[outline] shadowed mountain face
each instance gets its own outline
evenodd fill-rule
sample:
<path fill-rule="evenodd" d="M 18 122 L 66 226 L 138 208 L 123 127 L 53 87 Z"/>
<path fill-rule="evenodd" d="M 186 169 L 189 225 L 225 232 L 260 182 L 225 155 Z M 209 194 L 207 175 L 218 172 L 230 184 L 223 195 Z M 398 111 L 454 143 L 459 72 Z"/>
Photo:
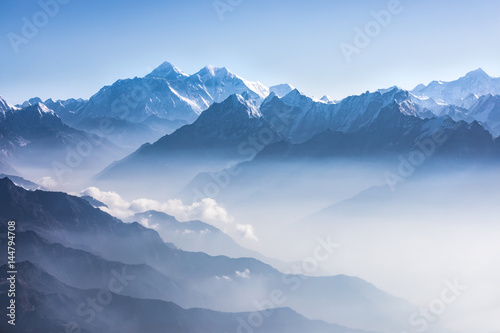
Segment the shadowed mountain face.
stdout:
<path fill-rule="evenodd" d="M 126 177 L 128 181 L 136 184 L 138 189 L 152 189 L 160 187 L 165 191 L 180 191 L 183 185 L 200 172 L 207 170 L 219 170 L 235 163 L 252 158 L 261 149 L 267 144 L 278 141 L 281 137 L 273 131 L 262 117 L 258 109 L 249 101 L 238 95 L 233 95 L 221 103 L 217 103 L 201 114 L 199 118 L 191 125 L 187 125 L 151 144 L 145 144 L 135 152 L 124 159 L 113 164 L 99 174 L 98 179 L 103 182 L 110 182 L 120 188 L 120 184 L 112 181 Z M 153 179 L 151 175 L 163 175 Z"/>
<path fill-rule="evenodd" d="M 452 171 L 471 164 L 481 165 L 500 162 L 500 147 L 498 139 L 493 139 L 490 133 L 475 121 L 469 124 L 464 121 L 456 122 L 447 117 L 423 119 L 401 113 L 400 107 L 396 102 L 379 111 L 378 115 L 358 131 L 350 132 L 333 131 L 328 129 L 303 143 L 295 144 L 284 141 L 270 144 L 263 148 L 254 159 L 221 171 L 200 173 L 187 184 L 181 193 L 181 198 L 188 201 L 211 184 L 221 184 L 218 191 L 204 191 L 205 195 L 230 206 L 233 210 L 248 207 L 264 207 L 269 202 L 274 202 L 273 209 L 282 204 L 279 220 L 295 219 L 297 212 L 288 208 L 293 201 L 295 210 L 306 213 L 309 200 L 313 210 L 318 210 L 323 205 L 332 204 L 326 200 L 342 200 L 369 187 L 386 181 L 385 173 L 403 164 L 408 170 L 432 171 L 433 168 L 447 168 Z M 347 197 L 341 197 L 342 191 L 336 190 L 339 186 L 345 189 L 343 194 Z M 250 209 L 241 214 L 247 216 L 252 213 Z"/>
<path fill-rule="evenodd" d="M 248 257 L 255 258 L 284 272 L 288 270 L 292 264 L 290 263 L 285 263 L 275 259 L 266 257 L 258 252 L 247 249 L 238 244 L 228 235 L 219 229 L 211 225 L 198 220 L 192 221 L 180 222 L 172 216 L 156 211 L 149 211 L 142 213 L 138 213 L 128 219 L 134 221 L 138 221 L 142 224 L 152 226 L 159 234 L 165 242 L 170 243 L 183 250 L 191 252 L 203 252 L 213 256 L 223 255 L 233 258 L 237 258 Z"/>
<path fill-rule="evenodd" d="M 297 159 L 304 158 L 345 157 L 378 157 L 389 156 L 415 150 L 422 150 L 421 146 L 425 143 L 432 142 L 432 155 L 466 160 L 475 158 L 498 159 L 500 155 L 500 150 L 490 133 L 477 123 L 455 122 L 448 118 L 438 118 L 424 119 L 402 114 L 397 103 L 384 108 L 380 112 L 366 127 L 354 132 L 344 132 L 327 130 L 315 136 L 311 139 L 301 144 L 292 144 L 281 142 L 270 145 L 261 151 L 255 160 L 285 158 Z"/>
<path fill-rule="evenodd" d="M 110 110 L 115 112 L 115 117 L 136 123 L 145 121 L 152 116 L 162 119 L 184 123 L 191 123 L 205 110 L 212 104 L 222 102 L 232 94 L 240 94 L 247 93 L 256 101 L 261 101 L 270 93 L 268 88 L 256 82 L 246 81 L 224 68 L 218 68 L 211 66 L 207 66 L 194 75 L 187 75 L 170 63 L 165 62 L 145 77 L 122 80 L 118 80 L 113 85 L 104 87 L 79 109 L 76 116 L 81 117 L 110 116 Z"/>
<path fill-rule="evenodd" d="M 419 85 L 411 92 L 412 100 L 416 103 L 430 110 L 437 115 L 447 115 L 451 117 L 455 120 L 464 120 L 470 122 L 477 121 L 488 130 L 496 137 L 500 134 L 499 123 L 500 111 L 498 107 L 498 101 L 500 93 L 500 78 L 494 78 L 485 73 L 481 68 L 479 68 L 454 81 L 448 82 L 438 81 L 434 81 L 427 85 Z"/>
<path fill-rule="evenodd" d="M 79 130 L 90 131 L 104 126 L 113 130 L 104 133 L 106 138 L 117 145 L 134 150 L 146 142 L 153 142 L 165 135 L 173 132 L 184 125 L 194 122 L 201 113 L 207 109 L 214 103 L 221 103 L 233 94 L 247 95 L 257 106 L 272 92 L 280 96 L 284 96 L 292 90 L 292 86 L 285 84 L 271 87 L 267 87 L 257 82 L 248 81 L 231 72 L 227 69 L 210 66 L 205 67 L 193 75 L 188 75 L 168 62 L 164 62 L 145 77 L 119 80 L 110 86 L 105 86 L 87 101 L 72 99 L 55 101 L 51 99 L 46 100 L 43 104 L 54 111 L 64 122 Z M 25 107 L 42 102 L 40 98 L 33 98 L 20 105 Z"/>
<path fill-rule="evenodd" d="M 447 333 L 440 322 L 462 323 L 462 314 L 492 319 L 477 309 L 497 301 L 496 272 L 490 269 L 497 252 L 495 209 L 498 197 L 500 150 L 498 81 L 479 69 L 454 82 L 436 82 L 407 91 L 393 87 L 333 101 L 327 97 L 318 100 L 304 95 L 287 84 L 269 88 L 240 78 L 226 69 L 209 66 L 189 76 L 167 62 L 143 78 L 121 80 L 100 90 L 88 100 L 42 101 L 36 97 L 15 108 L 0 98 L 0 172 L 24 176 L 0 176 L 0 243 L 4 247 L 7 221 L 16 220 L 16 255 L 19 265 L 19 331 L 61 332 L 76 324 L 82 332 L 316 332 L 352 332 L 360 329 L 372 332 L 394 333 L 418 331 L 415 317 L 427 333 Z M 435 305 L 436 282 L 447 276 L 472 281 L 469 293 L 439 320 L 422 322 L 422 311 Z M 46 171 L 54 172 L 54 162 L 69 162 L 68 153 L 86 154 L 86 143 L 92 146 L 91 153 L 67 170 L 70 180 L 54 185 Z M 81 193 L 81 185 L 100 194 L 99 200 L 43 190 L 43 186 Z M 107 139 L 136 152 L 109 165 L 120 150 Z M 198 221 L 179 222 L 200 215 L 220 228 Z M 42 174 L 38 178 L 25 175 L 29 167 Z M 8 286 L 3 278 L 0 283 L 0 296 L 4 296 Z M 81 180 L 79 167 L 92 174 Z M 411 299 L 417 306 L 382 290 Z M 111 131 L 95 136 L 104 124 Z M 474 243 L 474 256 L 463 244 Z M 123 221 L 105 212 L 130 217 Z M 96 176 L 93 169 L 109 166 Z M 244 237 L 248 226 L 255 237 Z M 225 232 L 240 236 L 238 243 Z M 146 209 L 160 209 L 174 216 Z M 320 276 L 327 272 L 346 275 Z"/>
<path fill-rule="evenodd" d="M 165 244 L 156 232 L 135 223 L 130 224 L 124 223 L 93 207 L 85 200 L 60 193 L 37 191 L 31 192 L 15 186 L 9 179 L 0 179 L 0 220 L 5 229 L 6 220 L 15 220 L 19 237 L 18 252 L 21 260 L 29 260 L 60 281 L 55 287 L 63 297 L 52 298 L 52 293 L 43 292 L 44 285 L 52 282 L 31 282 L 27 285 L 38 292 L 37 302 L 41 308 L 54 309 L 61 305 L 63 309 L 75 305 L 73 293 L 88 293 L 91 288 L 105 288 L 107 280 L 120 273 L 130 277 L 126 288 L 107 311 L 127 316 L 131 312 L 126 300 L 130 300 L 133 304 L 149 307 L 134 298 L 153 298 L 159 301 L 174 301 L 184 307 L 200 307 L 223 311 L 256 311 L 256 304 L 269 304 L 266 300 L 278 290 L 282 297 L 273 307 L 287 306 L 310 318 L 323 320 L 351 327 L 386 331 L 396 327 L 404 327 L 406 315 L 413 308 L 410 304 L 391 296 L 360 279 L 344 276 L 314 278 L 296 274 L 283 275 L 269 266 L 251 258 L 233 259 L 225 257 L 214 257 L 201 253 L 184 252 Z M 56 325 L 55 318 L 49 315 L 47 325 Z M 106 311 L 106 315 L 112 323 L 115 317 Z M 73 318 L 68 315 L 63 310 L 61 318 Z M 278 320 L 281 316 L 279 310 L 273 320 Z M 121 304 L 122 296 L 131 296 L 135 299 L 125 298 Z M 34 311 L 35 316 L 45 312 Z M 79 288 L 85 291 L 76 291 L 71 288 Z M 90 325 L 89 331 L 96 331 Z"/>
<path fill-rule="evenodd" d="M 350 96 L 335 104 L 316 101 L 302 94 L 296 89 L 282 98 L 275 96 L 270 96 L 262 103 L 261 110 L 264 118 L 288 141 L 292 143 L 303 143 L 318 134 L 327 130 L 343 132 L 355 132 L 369 126 L 379 115 L 382 109 L 391 105 L 396 104 L 401 114 L 422 118 L 434 116 L 431 112 L 416 104 L 412 103 L 408 92 L 395 88 L 382 93 L 378 92 L 372 93 L 368 92 L 358 96 Z"/>
<path fill-rule="evenodd" d="M 500 95 L 500 78 L 495 78 L 491 77 L 480 68 L 479 68 L 454 81 L 449 82 L 437 81 L 433 81 L 426 86 L 422 85 L 417 86 L 412 92 L 413 93 L 420 96 L 426 96 L 438 101 L 459 106 L 469 106 L 472 104 L 468 101 L 472 96 L 474 101 L 480 96 L 491 94 L 496 95 Z"/>
<path fill-rule="evenodd" d="M 74 169 L 91 169 L 100 168 L 119 156 L 123 152 L 100 135 L 92 135 L 68 126 L 51 110 L 39 103 L 20 109 L 10 106 L 5 103 L 6 107 L 0 112 L 0 144 L 1 158 L 19 169 L 35 169 L 34 156 L 36 156 L 36 169 L 39 174 L 50 174 L 53 178 L 57 178 L 57 170 L 70 173 Z"/>
<path fill-rule="evenodd" d="M 489 132 L 476 121 L 455 121 L 447 116 L 438 117 L 428 110 L 412 101 L 411 93 L 395 88 L 384 92 L 368 93 L 358 96 L 349 97 L 335 104 L 316 101 L 295 90 L 281 98 L 272 94 L 264 101 L 259 109 L 240 96 L 233 95 L 221 104 L 215 104 L 201 115 L 193 124 L 184 127 L 150 145 L 145 145 L 131 155 L 105 169 L 98 177 L 103 185 L 115 189 L 121 189 L 120 184 L 112 181 L 126 177 L 135 184 L 139 193 L 155 191 L 155 187 L 167 188 L 172 195 L 182 191 L 189 182 L 201 188 L 194 177 L 200 173 L 220 172 L 224 168 L 228 173 L 236 163 L 250 160 L 254 163 L 264 159 L 273 162 L 286 160 L 303 161 L 308 159 L 341 158 L 369 158 L 394 160 L 400 154 L 423 149 L 425 154 L 434 158 L 445 157 L 454 162 L 481 158 L 492 160 L 499 159 L 500 148 Z M 496 103 L 489 105 L 493 115 Z"/>
<path fill-rule="evenodd" d="M 9 175 L 1 173 L 0 174 L 0 179 L 6 177 L 10 179 L 15 185 L 23 188 L 29 190 L 44 189 L 43 187 L 35 183 L 18 176 Z"/>
<path fill-rule="evenodd" d="M 269 313 L 224 313 L 201 309 L 184 309 L 170 302 L 148 299 L 134 298 L 121 295 L 118 288 L 113 292 L 102 289 L 86 289 L 70 287 L 44 271 L 40 266 L 25 261 L 18 264 L 18 270 L 24 274 L 19 278 L 17 288 L 17 326 L 7 326 L 5 321 L 1 321 L 0 328 L 9 332 L 34 332 L 33 327 L 39 332 L 131 332 L 172 332 L 187 333 L 225 331 L 235 332 L 249 329 L 253 332 L 273 332 L 277 331 L 300 332 L 359 333 L 363 332 L 319 321 L 311 321 L 286 308 L 274 309 L 269 317 L 265 317 Z M 8 289 L 7 282 L 3 278 L 0 284 L 0 295 L 4 296 Z M 247 320 L 253 316 L 260 322 L 250 321 L 252 325 Z M 1 266 L 2 271 L 6 270 L 7 266 Z"/>

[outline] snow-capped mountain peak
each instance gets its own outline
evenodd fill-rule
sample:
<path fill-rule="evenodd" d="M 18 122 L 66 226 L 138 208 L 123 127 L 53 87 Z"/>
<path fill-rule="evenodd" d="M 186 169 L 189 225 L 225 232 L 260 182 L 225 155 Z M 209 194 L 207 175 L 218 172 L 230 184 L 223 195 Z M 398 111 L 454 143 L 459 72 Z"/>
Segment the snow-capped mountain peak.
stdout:
<path fill-rule="evenodd" d="M 155 69 L 149 74 L 148 73 L 147 77 L 152 77 L 163 78 L 169 80 L 176 80 L 188 77 L 189 76 L 180 70 L 180 69 L 173 65 L 169 62 L 165 61 L 159 66 Z"/>
<path fill-rule="evenodd" d="M 43 103 L 40 102 L 35 105 L 35 106 L 38 111 L 42 113 L 53 114 L 54 114 L 54 111 L 47 108 Z"/>
<path fill-rule="evenodd" d="M 24 108 L 29 106 L 34 105 L 38 103 L 42 103 L 42 100 L 38 97 L 33 97 L 35 98 L 30 98 L 29 100 L 24 102 L 24 103 L 16 105 L 16 106 L 20 108 Z"/>
<path fill-rule="evenodd" d="M 411 101 L 409 91 L 394 88 L 383 93 L 379 92 L 367 92 L 361 95 L 348 97 L 336 103 L 329 103 L 308 97 L 295 89 L 282 98 L 275 97 L 266 99 L 261 106 L 261 111 L 265 120 L 270 121 L 277 118 L 286 126 L 281 126 L 280 133 L 291 142 L 298 143 L 304 142 L 317 134 L 327 130 L 346 132 L 354 132 L 368 125 L 378 118 L 382 109 L 389 106 L 396 108 L 401 114 L 424 118 L 429 112 L 415 104 Z"/>
<path fill-rule="evenodd" d="M 335 103 L 335 102 L 330 96 L 326 95 L 324 95 L 320 100 L 321 102 L 328 103 Z"/>
<path fill-rule="evenodd" d="M 312 102 L 312 98 L 309 97 L 304 94 L 302 94 L 297 88 L 294 89 L 283 97 L 282 98 L 283 101 L 288 104 L 293 105 L 297 103 L 298 101 L 311 100 Z"/>
<path fill-rule="evenodd" d="M 0 96 L 0 112 L 5 113 L 5 111 L 12 110 L 14 107 L 7 103 L 6 100 L 1 97 L 3 96 Z"/>
<path fill-rule="evenodd" d="M 33 116 L 42 118 L 43 117 L 47 115 L 55 118 L 59 119 L 57 115 L 56 115 L 54 111 L 48 108 L 42 103 L 41 102 L 26 107 L 16 111 L 25 115 L 30 115 L 30 117 L 34 117 Z"/>
<path fill-rule="evenodd" d="M 243 104 L 247 109 L 247 111 L 249 118 L 258 118 L 262 117 L 261 113 L 258 107 L 254 104 L 252 99 L 250 95 L 245 91 L 245 96 L 237 94 L 232 94 L 234 95 L 229 96 L 227 100 L 222 103 L 230 110 L 241 107 Z"/>
<path fill-rule="evenodd" d="M 492 78 L 481 68 L 479 68 L 475 70 L 467 73 L 465 76 L 467 78 L 479 79 L 483 79 Z"/>
<path fill-rule="evenodd" d="M 208 79 L 217 77 L 218 78 L 233 78 L 237 76 L 231 72 L 225 67 L 220 68 L 212 65 L 208 65 L 204 67 L 198 72 L 194 75 L 199 75 L 202 80 L 206 80 Z"/>
<path fill-rule="evenodd" d="M 206 87 L 206 91 L 208 92 L 215 102 L 223 102 L 231 93 L 241 94 L 246 91 L 253 95 L 252 98 L 259 104 L 269 95 L 269 88 L 258 82 L 249 81 L 244 79 L 228 70 L 225 66 L 221 68 L 210 65 L 203 68 L 191 77 L 198 77 L 202 84 Z"/>
<path fill-rule="evenodd" d="M 422 85 L 418 85 L 412 92 L 416 97 L 429 97 L 439 104 L 455 105 L 460 107 L 469 108 L 477 99 L 476 97 L 488 94 L 490 93 L 494 95 L 500 94 L 500 79 L 491 77 L 483 69 L 479 68 L 470 72 L 456 80 L 448 82 L 442 81 L 433 81 L 426 86 Z"/>
<path fill-rule="evenodd" d="M 385 94 L 387 92 L 391 91 L 395 89 L 400 90 L 402 90 L 402 88 L 401 88 L 396 85 L 393 86 L 388 88 L 383 89 L 379 89 L 376 91 L 382 93 L 380 94 Z"/>
<path fill-rule="evenodd" d="M 278 84 L 280 85 L 275 85 L 270 87 L 269 90 L 272 94 L 273 93 L 279 97 L 283 97 L 295 89 L 294 87 L 288 84 Z"/>

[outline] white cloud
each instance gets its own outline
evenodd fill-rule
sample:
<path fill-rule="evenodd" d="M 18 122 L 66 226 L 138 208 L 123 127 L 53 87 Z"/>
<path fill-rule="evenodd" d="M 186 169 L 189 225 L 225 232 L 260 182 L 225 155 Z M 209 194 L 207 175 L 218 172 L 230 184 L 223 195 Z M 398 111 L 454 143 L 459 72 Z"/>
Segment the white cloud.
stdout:
<path fill-rule="evenodd" d="M 105 192 L 95 187 L 90 187 L 83 191 L 81 195 L 86 195 L 90 196 L 99 201 L 107 205 L 109 207 L 101 207 L 102 210 L 110 214 L 119 218 L 125 218 L 133 215 L 135 213 L 130 209 L 130 204 L 126 201 L 119 195 L 115 192 Z"/>
<path fill-rule="evenodd" d="M 158 230 L 159 226 L 159 224 L 151 224 L 149 223 L 149 219 L 145 218 L 141 218 L 140 223 L 147 228 L 154 229 L 154 230 Z"/>
<path fill-rule="evenodd" d="M 240 236 L 254 241 L 258 241 L 258 239 L 256 235 L 255 234 L 253 226 L 249 224 L 244 224 L 246 225 L 240 224 L 236 224 L 236 229 L 240 234 Z"/>
<path fill-rule="evenodd" d="M 109 207 L 101 207 L 102 210 L 110 214 L 119 218 L 127 218 L 137 213 L 141 213 L 149 210 L 153 210 L 165 213 L 176 217 L 178 220 L 183 221 L 198 219 L 208 222 L 220 221 L 227 223 L 232 223 L 232 219 L 224 208 L 218 205 L 215 200 L 207 198 L 189 205 L 185 205 L 180 199 L 172 199 L 165 202 L 160 202 L 155 200 L 144 198 L 137 199 L 130 202 L 123 199 L 120 195 L 115 192 L 106 192 L 94 187 L 89 187 L 81 193 L 84 195 L 88 195 L 106 204 Z"/>
<path fill-rule="evenodd" d="M 236 271 L 235 273 L 237 277 L 249 279 L 250 277 L 250 270 L 248 268 L 243 271 L 244 272 Z"/>
<path fill-rule="evenodd" d="M 90 196 L 107 205 L 107 207 L 100 207 L 100 209 L 112 215 L 121 219 L 126 219 L 132 216 L 136 213 L 142 213 L 151 210 L 162 212 L 173 216 L 180 221 L 199 220 L 212 224 L 226 232 L 233 231 L 233 234 L 255 241 L 258 241 L 252 225 L 235 224 L 233 219 L 228 213 L 225 208 L 219 205 L 214 199 L 208 198 L 203 199 L 190 205 L 186 205 L 179 199 L 173 199 L 163 202 L 146 198 L 137 199 L 130 202 L 122 198 L 118 193 L 102 191 L 96 187 L 90 187 L 81 192 L 81 194 Z M 143 219 L 140 223 L 149 228 L 155 229 L 158 225 L 150 225 L 148 219 Z"/>
<path fill-rule="evenodd" d="M 48 176 L 46 177 L 42 177 L 35 182 L 45 188 L 49 189 L 56 189 L 58 185 L 59 185 L 57 181 L 52 178 Z"/>
<path fill-rule="evenodd" d="M 231 281 L 233 280 L 229 277 L 224 275 L 222 277 L 218 276 L 216 276 L 214 277 L 218 280 L 224 279 L 223 280 L 227 281 Z"/>
<path fill-rule="evenodd" d="M 198 202 L 196 202 L 190 205 L 185 205 L 180 199 L 172 199 L 165 202 L 161 202 L 151 199 L 141 198 L 131 202 L 129 209 L 135 212 L 142 212 L 152 210 L 163 212 L 173 216 L 182 221 L 197 219 L 210 222 L 216 221 L 220 221 L 228 223 L 232 223 L 232 219 L 224 208 L 218 205 L 214 199 L 206 198 Z"/>

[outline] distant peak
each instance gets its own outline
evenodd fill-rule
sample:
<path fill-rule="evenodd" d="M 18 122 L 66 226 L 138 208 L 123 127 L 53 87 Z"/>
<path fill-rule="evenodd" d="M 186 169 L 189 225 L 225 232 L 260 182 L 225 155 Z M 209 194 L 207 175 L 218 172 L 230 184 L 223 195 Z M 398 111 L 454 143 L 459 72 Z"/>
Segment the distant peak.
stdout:
<path fill-rule="evenodd" d="M 489 79 L 489 75 L 481 68 L 479 68 L 466 74 L 466 77 L 473 78 L 484 78 L 488 77 Z"/>
<path fill-rule="evenodd" d="M 427 87 L 423 84 L 418 84 L 412 91 L 412 92 L 417 93 L 426 88 Z"/>
<path fill-rule="evenodd" d="M 199 73 L 202 74 L 208 74 L 212 76 L 215 76 L 215 73 L 218 68 L 212 65 L 207 65 L 201 69 Z"/>
<path fill-rule="evenodd" d="M 12 108 L 6 101 L 6 100 L 1 97 L 3 96 L 0 96 L 0 110 L 2 110 L 3 111 L 12 109 Z"/>
<path fill-rule="evenodd" d="M 325 95 L 319 100 L 327 103 L 329 103 L 333 102 L 333 99 L 329 98 L 331 97 L 327 95 Z"/>
<path fill-rule="evenodd" d="M 291 101 L 305 97 L 307 97 L 306 95 L 302 94 L 299 90 L 295 88 L 296 89 L 294 89 L 283 97 L 282 99 L 285 100 L 291 100 Z"/>
<path fill-rule="evenodd" d="M 272 92 L 276 94 L 277 96 L 282 97 L 283 97 L 295 89 L 294 87 L 286 83 L 285 84 L 281 84 L 272 86 L 269 88 L 270 92 Z"/>
<path fill-rule="evenodd" d="M 314 100 L 313 98 L 309 97 L 302 93 L 297 89 L 295 89 L 283 97 L 281 99 L 282 102 L 288 105 L 300 105 L 303 107 L 309 107 L 313 103 L 319 100 Z"/>
<path fill-rule="evenodd" d="M 36 97 L 29 99 L 29 101 L 28 102 L 33 105 L 37 104 L 38 103 L 42 103 L 42 102 L 41 98 L 37 97 Z"/>
<path fill-rule="evenodd" d="M 296 88 L 294 89 L 285 96 L 291 96 L 289 97 L 296 96 L 302 96 L 303 94 Z"/>
<path fill-rule="evenodd" d="M 224 101 L 221 104 L 225 106 L 229 110 L 235 111 L 239 110 L 243 105 L 247 113 L 250 118 L 257 118 L 261 116 L 260 112 L 256 106 L 255 106 L 251 100 L 247 100 L 242 96 L 238 94 L 232 94 Z"/>
<path fill-rule="evenodd" d="M 9 192 L 17 188 L 10 178 L 6 177 L 2 177 L 4 178 L 0 178 L 0 191 L 7 191 Z"/>
<path fill-rule="evenodd" d="M 247 101 L 253 101 L 253 99 L 250 93 L 248 92 L 250 91 L 245 91 L 240 95 Z"/>
<path fill-rule="evenodd" d="M 199 74 L 201 76 L 208 76 L 206 75 L 213 77 L 217 76 L 230 74 L 231 72 L 225 67 L 220 68 L 212 65 L 208 65 L 203 68 L 196 74 Z"/>
<path fill-rule="evenodd" d="M 228 103 L 238 103 L 245 104 L 246 100 L 242 95 L 237 94 L 233 94 L 229 96 L 223 103 L 225 102 Z"/>
<path fill-rule="evenodd" d="M 149 74 L 146 76 L 151 77 L 156 77 L 168 79 L 176 79 L 180 77 L 186 76 L 188 76 L 184 73 L 178 68 L 169 62 L 165 61 L 159 66 L 155 69 Z"/>
<path fill-rule="evenodd" d="M 178 68 L 171 63 L 167 61 L 164 62 L 158 66 L 155 70 L 179 70 Z"/>
<path fill-rule="evenodd" d="M 54 111 L 53 111 L 45 106 L 43 103 L 39 102 L 39 103 L 34 104 L 27 107 L 23 108 L 23 110 L 30 111 L 36 111 L 41 114 L 53 114 L 55 115 Z"/>
<path fill-rule="evenodd" d="M 275 85 L 269 88 L 285 88 L 290 89 L 290 91 L 294 90 L 295 88 L 289 84 L 287 83 L 283 83 L 285 84 L 281 84 Z"/>
<path fill-rule="evenodd" d="M 379 89 L 375 92 L 379 92 L 379 93 L 383 94 L 394 91 L 398 91 L 402 90 L 401 88 L 396 85 L 391 87 L 383 89 Z"/>

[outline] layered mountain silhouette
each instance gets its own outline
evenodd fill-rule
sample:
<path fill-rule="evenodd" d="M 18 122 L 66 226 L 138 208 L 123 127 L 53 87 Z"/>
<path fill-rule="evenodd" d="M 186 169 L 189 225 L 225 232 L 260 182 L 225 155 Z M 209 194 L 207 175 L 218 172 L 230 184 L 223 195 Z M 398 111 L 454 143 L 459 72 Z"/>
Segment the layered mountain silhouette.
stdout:
<path fill-rule="evenodd" d="M 381 110 L 396 103 L 401 114 L 421 119 L 450 116 L 454 121 L 477 122 L 495 137 L 499 135 L 498 80 L 478 69 L 453 82 L 434 81 L 427 86 L 421 85 L 410 92 L 395 87 L 346 98 L 336 103 L 327 98 L 319 100 L 305 96 L 289 85 L 285 84 L 268 88 L 257 82 L 250 82 L 224 68 L 209 66 L 192 75 L 187 75 L 167 61 L 144 77 L 116 81 L 113 85 L 104 87 L 87 101 L 80 99 L 56 100 L 49 99 L 43 102 L 38 98 L 31 99 L 18 107 L 10 106 L 4 99 L 0 103 L 3 127 L 1 144 L 3 151 L 2 168 L 10 174 L 20 163 L 29 162 L 29 158 L 23 157 L 51 145 L 44 164 L 61 157 L 60 149 L 74 149 L 78 143 L 100 135 L 128 151 L 141 147 L 123 161 L 116 163 L 103 173 L 103 177 L 129 173 L 125 161 L 134 166 L 143 157 L 143 165 L 160 165 L 168 169 L 177 154 L 206 150 L 205 156 L 224 151 L 231 145 L 240 147 L 239 153 L 224 158 L 225 162 L 237 163 L 251 158 L 266 145 L 280 140 L 292 144 L 301 144 L 326 131 L 352 133 L 363 131 L 377 120 Z M 105 143 L 104 152 L 106 162 L 121 155 L 122 151 Z M 243 137 L 250 132 L 260 133 L 261 139 L 252 139 L 250 147 Z M 242 118 L 232 111 L 242 108 L 236 104 L 242 104 L 250 110 Z M 207 163 L 208 169 L 216 170 L 222 165 Z M 28 123 L 33 130 L 25 131 Z M 206 111 L 210 116 L 200 117 Z M 273 140 L 262 139 L 271 135 Z M 213 103 L 219 106 L 212 110 Z M 197 141 L 198 148 L 192 150 Z M 395 125 L 395 120 L 387 119 Z M 177 153 L 164 153 L 173 150 Z"/>
<path fill-rule="evenodd" d="M 0 147 L 3 160 L 17 168 L 33 167 L 35 155 L 37 168 L 53 170 L 55 164 L 64 165 L 69 169 L 77 167 L 99 167 L 122 154 L 121 150 L 103 137 L 97 134 L 93 135 L 76 129 L 64 124 L 54 111 L 47 108 L 44 104 L 38 103 L 21 108 L 10 106 L 0 97 Z M 85 158 L 91 155 L 93 158 Z"/>
<path fill-rule="evenodd" d="M 232 95 L 221 103 L 215 103 L 207 110 L 192 124 L 184 126 L 173 133 L 165 136 L 152 144 L 145 144 L 132 154 L 108 167 L 97 176 L 101 180 L 116 180 L 126 176 L 130 181 L 135 181 L 145 184 L 166 184 L 165 189 L 171 189 L 180 190 L 186 182 L 200 172 L 209 169 L 216 170 L 224 168 L 231 164 L 250 159 L 261 149 L 266 145 L 280 140 L 280 135 L 271 129 L 249 96 Z M 153 180 L 150 176 L 160 174 L 162 178 Z"/>
<path fill-rule="evenodd" d="M 184 250 L 192 252 L 203 252 L 213 256 L 222 255 L 227 256 L 232 258 L 247 257 L 255 258 L 276 268 L 282 271 L 288 270 L 292 263 L 285 263 L 275 259 L 266 257 L 258 252 L 247 249 L 243 247 L 236 242 L 228 235 L 221 230 L 207 223 L 197 220 L 180 222 L 174 217 L 161 212 L 153 211 L 147 211 L 143 213 L 138 213 L 128 219 L 132 221 L 138 221 L 142 224 L 149 225 L 157 231 L 164 241 Z"/>
<path fill-rule="evenodd" d="M 251 326 L 246 319 L 256 315 L 264 317 L 262 313 L 224 313 L 197 308 L 184 309 L 174 303 L 151 299 L 129 297 L 101 289 L 86 289 L 70 287 L 44 271 L 40 266 L 25 261 L 18 264 L 18 269 L 25 274 L 18 281 L 18 302 L 17 314 L 19 318 L 15 326 L 8 326 L 4 320 L 0 325 L 1 328 L 10 332 L 30 332 L 33 327 L 42 332 L 63 332 L 67 330 L 77 330 L 81 332 L 128 332 L 133 333 L 141 331 L 154 332 L 182 332 L 233 331 L 249 329 L 255 332 L 267 332 L 285 330 L 289 332 L 318 332 L 359 333 L 367 331 L 349 329 L 341 326 L 320 321 L 312 321 L 307 319 L 288 308 L 274 309 L 272 315 L 259 325 Z M 0 294 L 4 295 L 9 288 L 3 279 L 0 283 Z M 101 303 L 88 304 L 89 300 L 95 301 L 101 299 Z M 4 271 L 8 268 L 4 265 L 0 267 Z"/>
<path fill-rule="evenodd" d="M 267 87 L 258 82 L 248 81 L 233 73 L 224 67 L 206 66 L 196 73 L 191 75 L 187 75 L 169 62 L 164 62 L 150 73 L 143 77 L 119 80 L 110 86 L 105 86 L 87 101 L 79 99 L 57 100 L 48 99 L 43 103 L 52 110 L 66 123 L 80 130 L 89 131 L 104 126 L 113 128 L 112 132 L 106 133 L 106 138 L 119 145 L 135 149 L 147 141 L 152 142 L 184 125 L 194 122 L 200 114 L 213 104 L 222 102 L 233 94 L 247 94 L 258 105 L 272 92 L 282 96 L 289 92 L 294 88 L 287 84 L 283 84 L 271 87 Z M 41 98 L 33 98 L 23 103 L 22 108 L 42 102 Z"/>
<path fill-rule="evenodd" d="M 35 298 L 27 298 L 23 310 L 42 325 L 59 326 L 61 318 L 74 318 L 83 325 L 82 319 L 69 314 L 70 310 L 96 289 L 105 288 L 110 279 L 118 273 L 129 277 L 124 288 L 100 318 L 108 318 L 110 323 L 118 318 L 110 315 L 130 316 L 135 306 L 143 306 L 148 309 L 147 301 L 160 307 L 167 302 L 175 301 L 184 308 L 200 307 L 227 312 L 256 311 L 255 302 L 261 302 L 276 289 L 283 292 L 283 301 L 273 307 L 287 306 L 311 319 L 318 319 L 350 327 L 378 331 L 386 331 L 396 327 L 405 327 L 404 319 L 413 306 L 388 294 L 360 279 L 341 275 L 329 277 L 306 277 L 292 274 L 284 275 L 270 266 L 250 258 L 233 259 L 221 256 L 213 257 L 206 254 L 182 251 L 165 243 L 156 232 L 137 223 L 124 223 L 93 207 L 85 200 L 62 193 L 26 190 L 15 186 L 7 177 L 0 180 L 0 219 L 4 228 L 8 220 L 15 220 L 19 236 L 18 253 L 20 259 L 31 262 L 24 267 L 20 284 Z M 302 319 L 289 310 L 278 310 L 289 314 L 285 322 Z M 159 321 L 168 314 L 166 309 L 164 315 L 153 312 Z M 225 327 L 226 320 L 220 319 L 219 327 Z M 141 313 L 136 320 L 150 318 Z M 83 326 L 90 331 L 96 331 L 97 327 Z M 43 314 L 60 308 L 48 317 Z M 93 324 L 103 325 L 100 320 Z M 140 301 L 147 298 L 156 300 Z M 238 325 L 231 322 L 226 325 Z M 196 316 L 190 318 L 195 321 Z"/>
<path fill-rule="evenodd" d="M 190 182 L 184 193 L 195 193 L 219 177 L 221 169 L 227 169 L 223 172 L 230 175 L 234 164 L 253 160 L 244 167 L 262 162 L 297 161 L 310 159 L 373 158 L 379 160 L 398 161 L 397 155 L 425 149 L 426 159 L 446 158 L 452 163 L 468 162 L 477 160 L 496 161 L 500 158 L 500 148 L 496 139 L 477 121 L 454 120 L 446 115 L 440 117 L 413 102 L 409 93 L 396 88 L 383 93 L 377 92 L 350 97 L 337 104 L 328 104 L 311 99 L 295 90 L 282 98 L 272 95 L 266 99 L 258 109 L 241 96 L 233 95 L 221 104 L 215 104 L 201 115 L 195 123 L 184 127 L 150 145 L 145 145 L 131 155 L 107 168 L 99 176 L 101 180 L 115 180 L 123 177 L 139 183 L 165 184 L 179 191 Z M 253 172 L 244 172 L 237 177 L 244 178 Z M 226 190 L 225 184 L 220 190 Z"/>

